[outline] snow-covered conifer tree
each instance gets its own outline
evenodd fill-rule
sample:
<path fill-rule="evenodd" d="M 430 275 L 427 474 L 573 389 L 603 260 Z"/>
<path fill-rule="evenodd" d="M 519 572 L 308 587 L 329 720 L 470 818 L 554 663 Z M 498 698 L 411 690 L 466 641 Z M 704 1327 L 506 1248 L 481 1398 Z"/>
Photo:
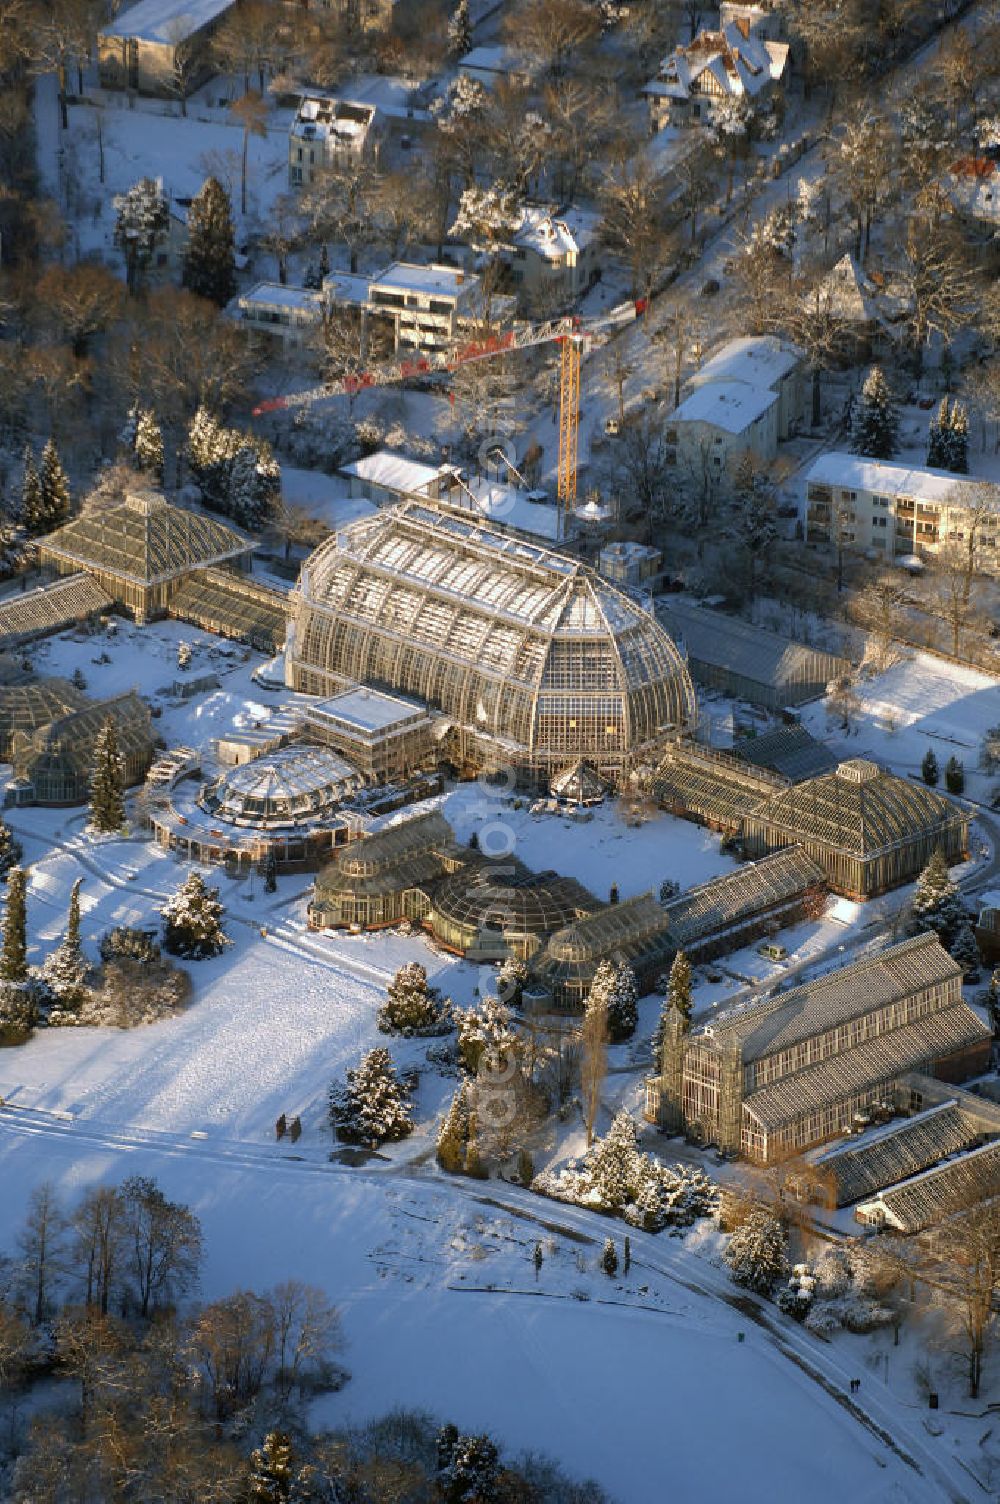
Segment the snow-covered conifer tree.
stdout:
<path fill-rule="evenodd" d="M 43 449 L 39 474 L 40 501 L 45 532 L 59 527 L 69 519 L 71 505 L 71 495 L 68 479 L 61 463 L 54 440 L 50 437 Z"/>
<path fill-rule="evenodd" d="M 248 1504 L 287 1504 L 291 1497 L 294 1464 L 291 1438 L 286 1432 L 275 1430 L 266 1435 L 261 1446 L 252 1452 L 250 1458 L 250 1475 L 247 1491 Z"/>
<path fill-rule="evenodd" d="M 0 816 L 0 882 L 5 881 L 11 869 L 19 864 L 22 858 L 23 850 L 20 842 Z"/>
<path fill-rule="evenodd" d="M 118 747 L 116 726 L 113 718 L 108 715 L 95 742 L 90 783 L 90 825 L 96 832 L 113 834 L 126 828 L 125 797 L 125 767 Z"/>
<path fill-rule="evenodd" d="M 967 921 L 957 927 L 948 949 L 954 960 L 961 966 L 964 980 L 970 982 L 977 980 L 981 964 L 981 956 L 974 932 L 970 923 Z"/>
<path fill-rule="evenodd" d="M 207 886 L 199 873 L 192 871 L 161 911 L 164 927 L 164 945 L 167 950 L 186 959 L 197 960 L 217 956 L 229 942 L 222 927 L 224 907 L 219 898 L 219 889 Z"/>
<path fill-rule="evenodd" d="M 733 1233 L 723 1255 L 734 1282 L 763 1295 L 769 1295 L 777 1282 L 787 1274 L 787 1236 L 781 1223 L 765 1206 L 753 1206 L 745 1220 Z"/>
<path fill-rule="evenodd" d="M 457 0 L 456 7 L 448 21 L 447 32 L 448 55 L 453 59 L 461 57 L 471 50 L 472 42 L 472 26 L 469 8 L 469 0 Z"/>
<path fill-rule="evenodd" d="M 521 1007 L 523 990 L 529 979 L 529 972 L 526 963 L 517 957 L 509 956 L 500 965 L 497 972 L 497 989 L 499 1001 L 505 1005 L 515 1009 Z"/>
<path fill-rule="evenodd" d="M 665 906 L 680 894 L 680 883 L 673 879 L 669 878 L 664 878 L 660 885 L 658 895 L 658 900 L 661 905 Z"/>
<path fill-rule="evenodd" d="M 610 1278 L 614 1278 L 618 1272 L 619 1263 L 617 1253 L 613 1239 L 609 1237 L 605 1241 L 604 1247 L 602 1252 L 601 1265 L 603 1272 Z"/>
<path fill-rule="evenodd" d="M 37 469 L 31 449 L 26 445 L 24 450 L 23 477 L 20 504 L 20 520 L 30 536 L 37 536 L 45 532 L 48 528 L 43 508 L 41 487 Z"/>
<path fill-rule="evenodd" d="M 964 794 L 965 784 L 965 774 L 963 765 L 954 754 L 949 759 L 945 767 L 945 787 L 950 794 L 959 795 Z"/>
<path fill-rule="evenodd" d="M 162 431 L 153 410 L 148 408 L 142 408 L 138 411 L 133 449 L 134 458 L 138 469 L 153 479 L 157 484 L 162 485 L 164 477 L 164 447 Z"/>
<path fill-rule="evenodd" d="M 634 1033 L 638 1018 L 637 1004 L 638 994 L 635 973 L 627 963 L 618 963 L 605 959 L 599 963 L 591 987 L 591 996 L 597 994 L 606 1012 L 607 1034 L 609 1043 L 619 1043 L 630 1037 Z"/>
<path fill-rule="evenodd" d="M 873 366 L 867 375 L 853 416 L 851 442 L 852 451 L 857 454 L 879 459 L 890 459 L 898 450 L 898 415 L 893 397 L 881 367 Z"/>
<path fill-rule="evenodd" d="M 7 902 L 4 914 L 2 947 L 0 951 L 0 982 L 19 984 L 28 982 L 26 923 L 26 898 L 27 874 L 24 868 L 16 867 L 8 871 Z"/>
<path fill-rule="evenodd" d="M 265 526 L 280 494 L 280 468 L 266 445 L 243 442 L 231 460 L 223 508 L 228 516 L 239 526 L 250 531 L 259 531 Z"/>
<path fill-rule="evenodd" d="M 385 1142 L 398 1140 L 411 1133 L 413 1125 L 407 1094 L 397 1075 L 392 1059 L 387 1048 L 376 1048 L 369 1052 L 357 1067 L 347 1071 L 344 1085 L 335 1084 L 330 1093 L 330 1119 L 338 1137 L 345 1141 L 376 1147 Z"/>
<path fill-rule="evenodd" d="M 471 1076 L 476 1076 L 484 1055 L 488 1050 L 491 1063 L 497 1064 L 506 1060 L 517 1050 L 517 1036 L 511 1026 L 510 1010 L 493 997 L 485 997 L 478 1008 L 458 1012 L 458 1052 L 462 1068 Z"/>
<path fill-rule="evenodd" d="M 115 243 L 122 251 L 125 261 L 128 290 L 133 293 L 137 291 L 143 274 L 150 262 L 157 247 L 168 234 L 170 219 L 168 202 L 164 193 L 162 182 L 145 176 L 123 194 L 115 197 L 113 201 L 116 214 L 114 237 Z"/>
<path fill-rule="evenodd" d="M 436 1158 L 442 1169 L 453 1174 L 461 1173 L 464 1167 L 465 1148 L 468 1140 L 470 1124 L 467 1087 L 464 1082 L 454 1094 L 439 1131 L 436 1144 Z"/>
<path fill-rule="evenodd" d="M 932 749 L 928 748 L 921 763 L 921 775 L 925 783 L 930 787 L 935 787 L 939 780 L 939 767 L 937 758 Z"/>
<path fill-rule="evenodd" d="M 452 1026 L 451 1005 L 449 1000 L 442 1000 L 439 990 L 429 986 L 425 967 L 418 962 L 409 962 L 399 969 L 387 987 L 387 1000 L 378 1013 L 377 1022 L 381 1032 L 408 1035 L 437 1035 L 449 1032 Z"/>
<path fill-rule="evenodd" d="M 209 176 L 192 201 L 188 215 L 187 242 L 184 254 L 182 280 L 184 287 L 222 307 L 230 301 L 236 290 L 235 257 L 235 238 L 230 199 L 223 186 L 214 176 Z"/>
<path fill-rule="evenodd" d="M 950 951 L 958 932 L 968 921 L 968 911 L 958 885 L 951 879 L 944 856 L 940 850 L 935 851 L 918 878 L 911 908 L 913 932 L 932 931 L 938 935 L 943 945 Z"/>
<path fill-rule="evenodd" d="M 678 1011 L 686 1022 L 690 1023 L 693 1006 L 693 986 L 691 965 L 685 952 L 680 949 L 674 958 L 669 975 L 667 1001 L 670 1007 Z"/>
<path fill-rule="evenodd" d="M 499 1497 L 497 1490 L 500 1477 L 499 1450 L 487 1435 L 462 1435 L 451 1425 L 442 1428 L 436 1439 L 437 1455 L 436 1485 L 442 1504 L 490 1504 Z"/>
<path fill-rule="evenodd" d="M 46 959 L 41 969 L 41 979 L 49 993 L 63 1009 L 75 1009 L 85 999 L 88 967 L 80 939 L 80 907 L 79 894 L 83 879 L 76 879 L 71 890 L 66 933 L 61 943 Z"/>
<path fill-rule="evenodd" d="M 946 458 L 947 436 L 950 419 L 948 399 L 946 395 L 941 400 L 935 415 L 931 418 L 928 429 L 928 440 L 926 462 L 929 467 L 944 469 L 948 468 Z"/>
<path fill-rule="evenodd" d="M 588 1162 L 594 1192 L 604 1206 L 614 1211 L 620 1211 L 636 1194 L 641 1156 L 638 1151 L 636 1124 L 628 1111 L 623 1109 L 617 1113 L 605 1137 L 596 1142 L 589 1153 Z"/>

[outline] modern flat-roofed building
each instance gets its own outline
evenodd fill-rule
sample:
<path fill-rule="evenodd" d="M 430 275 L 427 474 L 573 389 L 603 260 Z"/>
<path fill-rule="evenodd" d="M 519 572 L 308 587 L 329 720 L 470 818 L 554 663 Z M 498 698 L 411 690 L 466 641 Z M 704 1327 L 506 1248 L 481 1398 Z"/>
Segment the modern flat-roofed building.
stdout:
<path fill-rule="evenodd" d="M 989 1059 L 992 1033 L 962 997 L 962 971 L 933 934 L 923 934 L 689 1032 L 677 1013 L 665 1032 L 662 1074 L 647 1079 L 646 1116 L 666 1127 L 682 1127 L 721 1147 L 765 1164 L 844 1134 L 858 1115 L 891 1096 L 908 1072 L 919 1071 L 954 1082 L 982 1072 Z"/>
<path fill-rule="evenodd" d="M 369 776 L 384 780 L 406 774 L 425 765 L 431 757 L 431 718 L 421 703 L 358 686 L 307 707 L 306 714 L 306 733 L 309 738 L 340 752 Z"/>
<path fill-rule="evenodd" d="M 241 0 L 139 0 L 98 32 L 98 61 L 100 82 L 102 88 L 131 90 L 150 95 L 172 97 L 189 95 L 217 71 L 211 57 L 211 42 L 221 23 Z"/>
<path fill-rule="evenodd" d="M 462 327 L 469 329 L 479 324 L 485 313 L 479 277 L 454 267 L 435 264 L 423 265 L 395 261 L 371 281 L 367 306 L 370 314 L 381 315 L 392 322 L 395 347 L 429 350 L 445 348 L 453 343 Z M 495 298 L 490 311 L 492 320 L 499 314 Z M 500 302 L 510 307 L 514 300 L 507 299 Z"/>
<path fill-rule="evenodd" d="M 308 288 L 294 287 L 272 282 L 261 282 L 239 297 L 238 304 L 241 321 L 247 333 L 264 336 L 269 340 L 278 340 L 285 348 L 298 349 L 306 345 L 319 344 L 326 301 L 324 292 Z"/>

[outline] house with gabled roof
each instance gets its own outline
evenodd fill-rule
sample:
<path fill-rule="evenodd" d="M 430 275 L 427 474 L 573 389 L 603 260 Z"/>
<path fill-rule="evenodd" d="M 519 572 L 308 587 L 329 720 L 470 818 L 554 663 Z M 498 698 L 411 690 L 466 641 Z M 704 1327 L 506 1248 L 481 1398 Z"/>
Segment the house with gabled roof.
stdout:
<path fill-rule="evenodd" d="M 761 105 L 784 81 L 788 64 L 789 44 L 766 38 L 753 30 L 748 19 L 740 17 L 717 30 L 701 30 L 688 45 L 679 45 L 661 63 L 656 78 L 645 85 L 641 92 L 648 101 L 653 132 L 667 126 L 709 125 L 720 101 L 738 99 Z"/>

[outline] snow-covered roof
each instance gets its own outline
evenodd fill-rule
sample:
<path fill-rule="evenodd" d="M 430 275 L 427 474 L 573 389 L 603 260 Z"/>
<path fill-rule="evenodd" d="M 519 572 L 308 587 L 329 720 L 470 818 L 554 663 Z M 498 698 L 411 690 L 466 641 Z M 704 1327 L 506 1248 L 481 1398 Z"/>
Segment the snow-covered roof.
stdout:
<path fill-rule="evenodd" d="M 977 219 L 1000 222 L 1000 177 L 997 163 L 988 157 L 965 157 L 953 163 L 945 183 L 947 193 L 958 208 Z"/>
<path fill-rule="evenodd" d="M 289 286 L 273 282 L 260 282 L 239 298 L 239 306 L 244 309 L 259 307 L 273 307 L 315 311 L 318 317 L 322 311 L 323 297 L 318 290 Z"/>
<path fill-rule="evenodd" d="M 374 105 L 382 115 L 398 119 L 429 120 L 429 111 L 419 102 L 424 97 L 421 91 L 415 89 L 412 82 L 402 77 L 389 75 L 359 75 L 348 82 L 340 95 L 354 102 Z"/>
<path fill-rule="evenodd" d="M 340 467 L 340 473 L 404 494 L 421 491 L 430 486 L 449 470 L 448 466 L 432 466 L 413 460 L 389 450 L 382 449 Z"/>
<path fill-rule="evenodd" d="M 913 467 L 905 464 L 877 460 L 838 451 L 830 451 L 819 456 L 805 475 L 807 484 L 823 484 L 851 490 L 864 490 L 878 494 L 900 495 L 942 503 L 956 500 L 955 493 L 964 486 L 990 484 L 990 482 L 971 476 L 956 475 L 943 470 Z"/>
<path fill-rule="evenodd" d="M 781 379 L 794 370 L 804 357 L 800 349 L 772 335 L 742 337 L 729 341 L 706 362 L 689 384 L 693 387 L 699 387 L 709 382 L 739 382 L 760 390 L 776 388 Z"/>
<path fill-rule="evenodd" d="M 291 127 L 291 135 L 307 139 L 322 139 L 331 138 L 346 145 L 362 145 L 374 121 L 376 106 L 370 102 L 357 100 L 341 95 L 310 94 L 303 97 Z"/>
<path fill-rule="evenodd" d="M 362 305 L 368 301 L 371 288 L 372 278 L 361 274 L 334 271 L 327 274 L 323 279 L 323 292 L 330 303 Z"/>
<path fill-rule="evenodd" d="M 863 324 L 877 321 L 878 311 L 875 303 L 876 289 L 850 253 L 845 253 L 825 277 L 822 284 L 830 314 L 843 322 Z M 808 309 L 812 306 L 812 297 L 808 296 L 803 302 Z"/>
<path fill-rule="evenodd" d="M 122 13 L 112 22 L 101 30 L 101 35 L 107 37 L 131 38 L 162 45 L 175 46 L 198 32 L 232 8 L 237 0 L 138 0 L 137 4 Z"/>
<path fill-rule="evenodd" d="M 738 381 L 710 381 L 698 387 L 681 403 L 668 420 L 671 424 L 703 422 L 735 435 L 741 434 L 778 402 L 778 394 L 771 390 L 758 390 Z"/>
<path fill-rule="evenodd" d="M 484 74 L 506 77 L 518 75 L 530 75 L 532 69 L 525 56 L 515 49 L 501 44 L 477 46 L 459 60 L 459 71 L 463 73 Z"/>
<path fill-rule="evenodd" d="M 525 205 L 520 226 L 512 237 L 513 245 L 529 248 L 545 259 L 554 261 L 584 249 L 596 239 L 601 219 L 597 214 L 573 207 L 557 210 L 540 205 Z"/>
<path fill-rule="evenodd" d="M 373 733 L 407 725 L 425 715 L 425 708 L 412 700 L 390 695 L 368 688 L 350 689 L 310 707 L 308 717 L 321 722 L 335 721 L 361 733 Z"/>
<path fill-rule="evenodd" d="M 466 273 L 459 269 L 435 263 L 424 265 L 396 261 L 371 281 L 372 293 L 383 290 L 409 292 L 423 295 L 450 298 L 457 300 L 467 295 L 471 289 L 478 285 L 478 277 Z"/>
<path fill-rule="evenodd" d="M 767 40 L 753 33 L 746 35 L 735 21 L 720 30 L 702 31 L 687 46 L 679 46 L 661 63 L 658 78 L 645 86 L 643 93 L 686 100 L 690 96 L 698 79 L 706 72 L 710 73 L 724 96 L 754 98 L 769 84 L 782 78 L 786 67 L 789 49 L 787 44 Z"/>

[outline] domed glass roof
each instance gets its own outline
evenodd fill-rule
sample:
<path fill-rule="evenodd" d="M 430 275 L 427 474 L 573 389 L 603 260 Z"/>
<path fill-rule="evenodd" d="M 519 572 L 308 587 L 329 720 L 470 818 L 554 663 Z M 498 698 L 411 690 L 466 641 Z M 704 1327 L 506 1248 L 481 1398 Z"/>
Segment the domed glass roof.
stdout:
<path fill-rule="evenodd" d="M 310 746 L 290 746 L 265 755 L 229 770 L 204 792 L 201 803 L 215 817 L 234 824 L 264 827 L 320 821 L 361 789 L 366 781 L 363 775 L 347 761 L 326 749 Z"/>
<path fill-rule="evenodd" d="M 445 711 L 476 747 L 493 746 L 501 758 L 549 775 L 583 756 L 602 774 L 617 775 L 641 759 L 654 759 L 665 739 L 692 728 L 696 719 L 695 695 L 682 653 L 645 606 L 578 560 L 452 510 L 414 501 L 385 509 L 327 539 L 303 566 L 294 600 L 288 659 L 290 685 L 319 694 L 347 682 L 387 685 Z"/>

